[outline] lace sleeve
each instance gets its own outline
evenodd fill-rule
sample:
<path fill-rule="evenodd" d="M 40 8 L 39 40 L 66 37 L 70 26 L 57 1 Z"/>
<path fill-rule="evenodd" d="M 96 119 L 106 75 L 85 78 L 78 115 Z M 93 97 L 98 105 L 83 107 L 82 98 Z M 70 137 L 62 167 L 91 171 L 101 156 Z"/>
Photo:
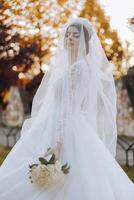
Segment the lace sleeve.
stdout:
<path fill-rule="evenodd" d="M 55 100 L 56 114 L 56 139 L 57 142 L 63 142 L 63 138 L 65 127 L 66 117 L 62 107 L 62 97 L 61 99 L 62 93 L 62 87 L 59 79 L 56 84 L 55 96 Z"/>
<path fill-rule="evenodd" d="M 60 142 L 62 143 L 63 141 L 63 135 L 65 127 L 65 120 L 66 122 L 65 117 L 64 119 L 61 115 L 58 119 L 57 128 L 57 130 L 56 130 L 58 134 L 57 140 L 55 141 Z"/>
<path fill-rule="evenodd" d="M 88 102 L 86 97 L 84 97 L 82 102 L 81 105 L 81 111 L 86 112 L 88 106 Z"/>

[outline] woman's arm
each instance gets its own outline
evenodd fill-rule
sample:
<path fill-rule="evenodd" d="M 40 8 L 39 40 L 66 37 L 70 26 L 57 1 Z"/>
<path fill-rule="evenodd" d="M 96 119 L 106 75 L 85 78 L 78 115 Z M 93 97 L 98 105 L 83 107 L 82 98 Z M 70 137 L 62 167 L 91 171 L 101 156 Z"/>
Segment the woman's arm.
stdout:
<path fill-rule="evenodd" d="M 61 100 L 62 92 L 62 88 L 60 82 L 60 80 L 58 80 L 55 85 L 54 88 L 54 94 L 55 108 L 54 115 L 55 131 L 54 129 L 56 137 L 55 139 L 55 143 L 57 143 L 50 149 L 45 153 L 45 157 L 49 155 L 54 153 L 56 156 L 58 158 L 60 154 L 61 150 L 63 146 L 63 134 L 65 126 L 65 116 L 63 112 L 63 110 L 61 104 L 62 98 Z"/>

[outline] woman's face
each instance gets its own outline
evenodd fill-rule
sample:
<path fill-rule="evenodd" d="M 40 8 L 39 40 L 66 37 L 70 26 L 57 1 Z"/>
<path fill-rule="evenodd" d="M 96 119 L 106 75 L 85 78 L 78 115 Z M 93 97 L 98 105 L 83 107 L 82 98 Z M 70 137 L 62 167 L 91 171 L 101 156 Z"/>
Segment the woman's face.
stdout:
<path fill-rule="evenodd" d="M 80 33 L 78 29 L 74 26 L 72 26 L 68 27 L 68 28 L 65 35 L 65 42 L 64 40 L 65 44 L 65 48 L 70 51 L 74 51 L 77 52 L 78 50 L 79 43 Z"/>

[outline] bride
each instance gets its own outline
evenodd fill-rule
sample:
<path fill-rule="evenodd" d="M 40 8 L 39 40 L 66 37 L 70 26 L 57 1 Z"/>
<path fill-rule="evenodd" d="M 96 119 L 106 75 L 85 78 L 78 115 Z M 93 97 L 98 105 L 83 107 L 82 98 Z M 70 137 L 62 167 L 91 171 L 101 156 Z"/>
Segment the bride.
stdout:
<path fill-rule="evenodd" d="M 116 151 L 117 134 L 116 127 L 116 94 L 114 82 L 112 74 L 112 67 L 108 61 L 92 24 L 87 20 L 83 18 L 72 19 L 68 24 L 65 24 L 61 32 L 55 58 L 51 60 L 50 70 L 43 78 L 41 83 L 34 97 L 32 107 L 31 117 L 24 122 L 21 132 L 21 137 L 7 157 L 0 168 L 0 200 L 82 200 L 134 200 L 134 185 L 122 169 L 115 159 Z M 29 164 L 37 160 L 37 158 L 43 155 L 46 157 L 55 152 L 59 156 L 60 163 L 68 162 L 71 167 L 64 184 L 60 187 L 54 190 L 43 191 L 36 188 L 31 184 L 27 176 Z"/>

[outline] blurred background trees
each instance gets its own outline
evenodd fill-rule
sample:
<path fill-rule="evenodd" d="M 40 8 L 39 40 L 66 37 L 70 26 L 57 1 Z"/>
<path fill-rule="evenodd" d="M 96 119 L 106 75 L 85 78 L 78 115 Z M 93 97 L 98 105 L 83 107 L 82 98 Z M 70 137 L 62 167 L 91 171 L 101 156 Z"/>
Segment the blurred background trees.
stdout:
<path fill-rule="evenodd" d="M 74 17 L 80 16 L 89 19 L 95 26 L 103 47 L 110 62 L 114 64 L 114 75 L 116 79 L 119 79 L 122 75 L 126 73 L 130 56 L 130 52 L 128 50 L 128 44 L 126 44 L 126 48 L 123 47 L 116 31 L 111 29 L 109 22 L 109 17 L 105 16 L 104 10 L 101 7 L 96 0 L 82 0 L 84 1 L 75 0 L 72 2 L 65 0 L 50 1 L 38 0 L 26 0 L 22 1 L 16 0 L 6 0 L 8 1 L 1 0 L 0 15 L 0 39 L 1 37 L 0 46 L 0 96 L 2 102 L 8 100 L 8 93 L 10 85 L 15 85 L 23 88 L 31 93 L 31 100 L 40 82 L 43 75 L 49 68 L 50 58 L 54 55 L 59 35 L 62 25 Z"/>
<path fill-rule="evenodd" d="M 118 79 L 123 75 L 125 74 L 128 67 L 129 57 L 130 59 L 131 54 L 128 50 L 128 48 L 129 44 L 127 42 L 125 45 L 125 49 L 122 44 L 122 43 L 119 38 L 117 31 L 111 29 L 109 21 L 110 20 L 108 16 L 106 16 L 104 11 L 102 7 L 101 9 L 100 3 L 99 5 L 96 0 L 92 0 L 88 1 L 88 0 L 85 2 L 85 6 L 80 15 L 80 16 L 88 18 L 94 25 L 95 26 L 99 37 L 101 41 L 103 47 L 109 60 L 110 61 L 115 65 L 114 72 L 113 72 L 116 79 Z"/>

